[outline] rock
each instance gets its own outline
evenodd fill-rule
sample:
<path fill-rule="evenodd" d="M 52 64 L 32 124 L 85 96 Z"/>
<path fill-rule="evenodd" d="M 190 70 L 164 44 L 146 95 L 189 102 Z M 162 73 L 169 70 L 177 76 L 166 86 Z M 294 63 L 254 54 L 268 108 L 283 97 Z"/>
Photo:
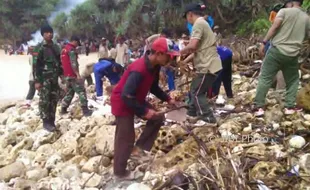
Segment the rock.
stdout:
<path fill-rule="evenodd" d="M 0 125 L 6 125 L 7 120 L 9 117 L 9 115 L 5 113 L 0 113 Z"/>
<path fill-rule="evenodd" d="M 292 127 L 293 126 L 293 122 L 289 121 L 285 121 L 281 123 L 281 126 L 284 127 Z"/>
<path fill-rule="evenodd" d="M 35 159 L 36 153 L 32 151 L 24 150 L 20 150 L 17 158 L 16 161 L 20 161 L 21 162 L 28 168 L 30 168 L 32 165 L 32 161 Z"/>
<path fill-rule="evenodd" d="M 17 189 L 27 190 L 28 189 L 35 189 L 35 183 L 36 183 L 35 181 L 27 180 L 21 178 L 17 178 L 14 182 L 14 188 Z"/>
<path fill-rule="evenodd" d="M 53 144 L 53 148 L 57 150 L 57 151 L 65 161 L 66 161 L 77 155 L 78 149 L 78 145 L 77 141 L 80 136 L 80 132 L 79 134 L 78 130 L 70 130 L 63 135 Z"/>
<path fill-rule="evenodd" d="M 31 137 L 34 141 L 33 150 L 37 150 L 41 145 L 49 143 L 49 144 L 53 143 L 53 142 L 55 139 L 55 133 L 51 133 L 45 130 L 45 129 L 41 129 L 31 134 Z"/>
<path fill-rule="evenodd" d="M 81 174 L 79 168 L 78 169 L 77 165 L 72 165 L 74 164 L 70 165 L 69 165 L 64 168 L 61 172 L 61 177 L 64 178 L 71 180 L 72 179 L 77 179 L 79 178 Z"/>
<path fill-rule="evenodd" d="M 15 189 L 8 186 L 8 185 L 4 183 L 0 183 L 0 189 L 3 190 L 15 190 Z"/>
<path fill-rule="evenodd" d="M 305 110 L 310 110 L 310 83 L 307 84 L 299 90 L 297 97 L 297 105 Z"/>
<path fill-rule="evenodd" d="M 48 190 L 55 190 L 70 189 L 70 181 L 66 179 L 63 179 L 58 177 L 54 178 L 49 177 L 41 179 L 37 185 L 36 189 L 39 189 L 46 190 L 48 186 L 49 187 Z"/>
<path fill-rule="evenodd" d="M 99 155 L 96 150 L 95 141 L 96 141 L 94 137 L 85 137 L 87 138 L 83 138 L 79 139 L 78 144 L 79 152 L 82 156 L 83 155 L 87 157 L 93 157 Z"/>
<path fill-rule="evenodd" d="M 47 169 L 37 168 L 30 171 L 27 171 L 26 173 L 27 179 L 35 181 L 38 181 L 43 178 L 48 176 L 48 172 Z"/>
<path fill-rule="evenodd" d="M 15 162 L 15 163 L 8 165 L 2 168 L 0 168 L 0 181 L 2 180 L 8 182 L 10 179 L 23 176 L 24 174 L 25 176 L 26 168 L 22 162 Z"/>
<path fill-rule="evenodd" d="M 92 174 L 86 173 L 82 173 L 82 178 L 83 184 L 87 181 L 86 185 L 84 186 L 89 187 L 96 187 L 100 184 L 101 180 L 101 176 L 100 176 L 97 174 L 95 173 L 92 177 Z"/>
<path fill-rule="evenodd" d="M 146 185 L 139 183 L 133 183 L 135 184 L 130 184 L 132 185 L 128 186 L 126 190 L 153 190 L 151 188 Z"/>
<path fill-rule="evenodd" d="M 248 132 L 246 133 L 251 132 L 252 132 L 253 128 L 252 130 L 252 125 L 250 123 L 249 126 L 243 129 L 243 132 Z"/>
<path fill-rule="evenodd" d="M 101 156 L 95 156 L 97 157 L 90 158 L 84 166 L 83 166 L 81 171 L 84 172 L 93 173 L 91 172 L 96 172 L 98 169 L 100 165 Z"/>
<path fill-rule="evenodd" d="M 84 156 L 78 155 L 74 157 L 68 161 L 68 163 L 76 165 L 80 168 L 85 165 L 88 160 L 88 158 Z"/>
<path fill-rule="evenodd" d="M 109 155 L 113 153 L 114 151 L 114 139 L 116 126 L 104 126 L 102 127 L 101 127 L 97 130 L 96 131 L 95 142 L 96 150 L 99 154 L 104 155 Z"/>
<path fill-rule="evenodd" d="M 300 157 L 299 164 L 304 171 L 308 174 L 310 175 L 310 154 L 308 154 L 310 153 L 306 154 Z"/>
<path fill-rule="evenodd" d="M 310 79 L 310 74 L 306 74 L 302 76 L 302 79 L 305 80 Z"/>
<path fill-rule="evenodd" d="M 61 156 L 57 154 L 52 155 L 49 159 L 48 157 L 48 160 L 46 161 L 45 168 L 48 169 L 54 169 L 58 163 L 60 163 L 62 160 Z"/>
<path fill-rule="evenodd" d="M 306 143 L 305 139 L 303 137 L 299 136 L 294 136 L 289 140 L 289 144 L 291 148 L 294 148 L 299 149 L 303 147 Z"/>
<path fill-rule="evenodd" d="M 282 119 L 284 114 L 283 113 L 280 106 L 278 105 L 276 105 L 272 107 L 271 108 L 266 110 L 265 113 L 265 120 L 267 124 L 277 123 L 281 122 Z"/>

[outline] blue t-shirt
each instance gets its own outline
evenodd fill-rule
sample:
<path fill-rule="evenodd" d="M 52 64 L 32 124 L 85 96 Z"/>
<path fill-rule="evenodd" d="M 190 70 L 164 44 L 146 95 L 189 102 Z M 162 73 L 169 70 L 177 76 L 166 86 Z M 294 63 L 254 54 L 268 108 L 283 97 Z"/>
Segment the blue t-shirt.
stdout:
<path fill-rule="evenodd" d="M 217 50 L 222 62 L 229 58 L 230 58 L 234 55 L 233 54 L 232 50 L 231 50 L 228 48 L 224 46 L 217 46 Z"/>
<path fill-rule="evenodd" d="M 210 16 L 208 16 L 207 20 L 206 20 L 209 25 L 211 28 L 212 29 L 214 25 L 214 19 Z M 187 23 L 187 29 L 188 29 L 190 36 L 192 32 L 193 25 L 188 22 Z"/>

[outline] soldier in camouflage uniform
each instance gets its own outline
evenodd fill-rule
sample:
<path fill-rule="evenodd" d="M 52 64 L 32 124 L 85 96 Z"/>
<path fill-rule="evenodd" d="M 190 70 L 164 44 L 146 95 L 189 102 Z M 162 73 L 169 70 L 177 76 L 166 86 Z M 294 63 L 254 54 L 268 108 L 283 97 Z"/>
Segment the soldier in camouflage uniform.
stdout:
<path fill-rule="evenodd" d="M 63 98 L 62 103 L 61 114 L 65 114 L 67 113 L 67 109 L 71 103 L 71 102 L 76 92 L 79 96 L 80 101 L 83 112 L 85 116 L 89 116 L 93 113 L 88 109 L 87 104 L 87 98 L 85 89 L 84 84 L 84 79 L 82 79 L 79 72 L 78 55 L 76 51 L 76 47 L 80 46 L 80 39 L 76 36 L 72 36 L 70 43 L 69 43 L 62 49 L 61 56 L 62 67 L 63 67 L 67 91 L 66 96 Z"/>
<path fill-rule="evenodd" d="M 46 25 L 41 28 L 41 34 L 45 40 L 39 44 L 34 48 L 33 55 L 33 68 L 35 84 L 35 88 L 39 91 L 40 97 L 39 102 L 39 106 L 40 116 L 43 121 L 43 127 L 48 131 L 52 132 L 56 129 L 55 122 L 55 115 L 57 106 L 59 91 L 58 78 L 62 75 L 63 71 L 61 66 L 60 57 L 60 47 L 52 41 L 53 37 L 53 30 L 50 25 Z"/>

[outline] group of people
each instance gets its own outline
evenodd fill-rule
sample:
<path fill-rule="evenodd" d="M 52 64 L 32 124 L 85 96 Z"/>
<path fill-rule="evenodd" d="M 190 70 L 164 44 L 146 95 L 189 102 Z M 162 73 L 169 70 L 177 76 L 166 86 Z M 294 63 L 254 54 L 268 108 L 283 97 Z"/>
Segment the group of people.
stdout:
<path fill-rule="evenodd" d="M 217 44 L 218 31 L 212 31 L 212 26 L 205 14 L 205 6 L 193 3 L 186 6 L 183 17 L 187 20 L 190 37 L 182 36 L 182 43 L 177 44 L 169 39 L 169 31 L 163 30 L 161 34 L 154 35 L 146 39 L 145 47 L 142 56 L 128 65 L 128 47 L 124 42 L 124 38 L 120 39 L 119 43 L 115 48 L 108 50 L 106 38 L 102 38 L 98 54 L 99 62 L 92 66 L 96 80 L 96 92 L 98 98 L 102 97 L 102 79 L 105 75 L 113 86 L 111 97 L 111 112 L 116 118 L 116 126 L 114 150 L 114 173 L 117 179 L 131 179 L 135 176 L 126 169 L 128 159 L 143 159 L 148 157 L 146 153 L 150 151 L 164 120 L 164 115 L 146 101 L 146 97 L 150 91 L 156 97 L 174 107 L 180 104 L 173 99 L 159 85 L 159 78 L 161 67 L 165 67 L 173 78 L 169 81 L 174 83 L 173 68 L 167 67 L 177 56 L 181 56 L 184 64 L 193 64 L 195 74 L 190 86 L 188 110 L 187 114 L 189 121 L 200 120 L 212 124 L 218 123 L 208 102 L 207 97 L 211 98 L 219 94 L 219 89 L 223 81 L 227 98 L 234 98 L 231 86 L 232 80 L 232 51 L 228 48 Z M 302 0 L 289 0 L 291 8 L 283 8 L 277 12 L 271 28 L 262 42 L 261 52 L 264 52 L 266 43 L 270 42 L 262 68 L 257 89 L 254 109 L 256 116 L 262 116 L 264 112 L 265 97 L 277 72 L 282 70 L 286 84 L 285 114 L 291 114 L 297 111 L 295 105 L 299 79 L 298 74 L 298 55 L 303 41 L 306 37 L 310 27 L 309 16 L 301 10 Z M 88 109 L 83 77 L 79 73 L 76 49 L 80 44 L 79 39 L 73 35 L 70 42 L 62 50 L 52 41 L 53 31 L 50 26 L 45 26 L 40 31 L 45 40 L 33 49 L 33 78 L 35 89 L 40 90 L 40 97 L 39 108 L 44 128 L 50 131 L 55 131 L 55 116 L 58 94 L 58 78 L 62 77 L 67 87 L 67 93 L 62 102 L 61 114 L 65 114 L 74 94 L 79 94 L 80 100 L 84 113 L 87 117 L 92 112 Z M 135 144 L 134 116 L 147 120 L 146 127 Z M 175 88 L 174 84 L 169 84 L 170 88 Z"/>

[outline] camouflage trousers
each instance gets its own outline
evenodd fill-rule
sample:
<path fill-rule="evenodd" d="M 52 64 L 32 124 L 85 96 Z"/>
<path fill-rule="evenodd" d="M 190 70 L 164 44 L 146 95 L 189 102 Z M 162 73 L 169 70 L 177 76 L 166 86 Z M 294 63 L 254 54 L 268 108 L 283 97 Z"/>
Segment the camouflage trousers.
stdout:
<path fill-rule="evenodd" d="M 47 78 L 49 79 L 44 79 L 44 81 L 41 88 L 39 92 L 40 99 L 39 100 L 39 110 L 41 119 L 49 119 L 54 120 L 55 118 L 56 111 L 59 94 L 59 90 L 58 79 L 52 78 Z"/>
<path fill-rule="evenodd" d="M 65 78 L 66 85 L 66 89 L 67 91 L 65 96 L 62 101 L 62 107 L 66 108 L 70 107 L 68 106 L 70 105 L 75 93 L 77 93 L 79 97 L 80 101 L 82 107 L 87 106 L 87 97 L 83 81 L 85 80 L 80 80 L 80 81 L 75 78 L 71 78 L 67 77 L 68 78 Z"/>

